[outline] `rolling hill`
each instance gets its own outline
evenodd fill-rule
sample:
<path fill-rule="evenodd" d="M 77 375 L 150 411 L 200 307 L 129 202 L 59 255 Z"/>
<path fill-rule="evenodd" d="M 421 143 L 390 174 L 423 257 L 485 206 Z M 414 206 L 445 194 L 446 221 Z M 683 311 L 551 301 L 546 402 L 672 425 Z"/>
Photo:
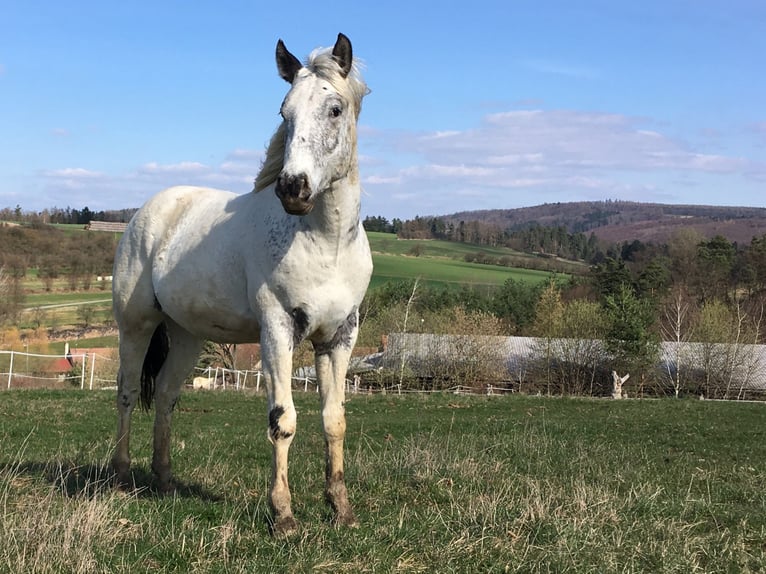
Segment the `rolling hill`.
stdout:
<path fill-rule="evenodd" d="M 513 230 L 526 228 L 536 224 L 542 226 L 564 226 L 571 232 L 594 233 L 600 239 L 612 242 L 630 241 L 638 239 L 644 242 L 665 242 L 680 228 L 693 228 L 707 238 L 721 234 L 731 241 L 748 244 L 753 237 L 766 234 L 766 207 L 737 207 L 694 205 L 676 205 L 619 201 L 593 201 L 587 202 L 555 203 L 514 209 L 459 212 L 442 217 L 445 221 L 455 223 L 475 220 Z"/>

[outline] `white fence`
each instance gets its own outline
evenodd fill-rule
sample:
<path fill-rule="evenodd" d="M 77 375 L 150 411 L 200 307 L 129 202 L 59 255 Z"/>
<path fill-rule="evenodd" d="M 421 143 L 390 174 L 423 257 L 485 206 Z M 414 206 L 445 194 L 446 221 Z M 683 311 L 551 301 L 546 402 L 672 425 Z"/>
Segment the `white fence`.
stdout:
<path fill-rule="evenodd" d="M 115 359 L 92 352 L 86 353 L 71 353 L 67 355 L 43 354 L 0 350 L 0 388 L 10 389 L 14 388 L 56 386 L 66 383 L 81 389 L 115 389 L 118 363 Z M 237 390 L 252 389 L 260 393 L 263 376 L 261 370 L 235 370 L 216 367 L 210 367 L 206 369 L 196 369 L 196 375 L 209 381 L 207 388 L 217 388 Z M 315 378 L 310 376 L 297 376 L 292 378 L 293 388 L 307 392 L 319 392 Z M 358 378 L 346 381 L 346 392 L 359 392 Z"/>
<path fill-rule="evenodd" d="M 0 384 L 5 383 L 5 388 L 12 389 L 16 380 L 18 387 L 25 383 L 35 383 L 42 385 L 49 383 L 55 384 L 69 381 L 74 386 L 91 389 L 101 387 L 105 383 L 114 385 L 114 380 L 104 379 L 98 376 L 97 365 L 104 361 L 114 362 L 113 359 L 92 353 L 71 353 L 67 355 L 56 355 L 0 350 Z M 69 368 L 57 368 L 56 361 L 64 361 L 69 364 Z M 75 364 L 82 368 L 74 369 Z"/>

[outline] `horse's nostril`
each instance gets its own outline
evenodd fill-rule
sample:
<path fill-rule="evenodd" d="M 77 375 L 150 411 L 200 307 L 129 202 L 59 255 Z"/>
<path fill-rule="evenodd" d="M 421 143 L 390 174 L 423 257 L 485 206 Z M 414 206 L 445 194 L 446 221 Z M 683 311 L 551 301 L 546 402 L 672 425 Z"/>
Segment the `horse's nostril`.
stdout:
<path fill-rule="evenodd" d="M 308 191 L 309 186 L 307 177 L 305 174 L 293 175 L 287 175 L 281 174 L 277 180 L 277 191 L 280 193 L 296 196 L 304 194 Z"/>

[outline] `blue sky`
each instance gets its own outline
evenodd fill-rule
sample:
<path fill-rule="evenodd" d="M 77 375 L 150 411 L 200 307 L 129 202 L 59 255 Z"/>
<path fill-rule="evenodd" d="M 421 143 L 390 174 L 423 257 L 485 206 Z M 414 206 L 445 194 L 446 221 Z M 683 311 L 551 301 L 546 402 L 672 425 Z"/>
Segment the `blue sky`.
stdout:
<path fill-rule="evenodd" d="M 672 203 L 766 206 L 766 4 L 760 0 L 526 1 L 488 1 L 286 2 L 267 7 L 252 1 L 180 2 L 3 2 L 0 6 L 0 207 L 21 206 L 25 211 L 68 206 L 95 210 L 138 207 L 155 192 L 173 184 L 199 184 L 248 193 L 259 167 L 264 147 L 278 122 L 278 107 L 288 87 L 275 72 L 274 47 L 280 37 L 301 60 L 316 46 L 331 46 L 340 31 L 350 37 L 372 92 L 365 100 L 359 126 L 364 215 L 406 218 L 475 209 L 510 208 L 554 202 L 611 199 Z"/>

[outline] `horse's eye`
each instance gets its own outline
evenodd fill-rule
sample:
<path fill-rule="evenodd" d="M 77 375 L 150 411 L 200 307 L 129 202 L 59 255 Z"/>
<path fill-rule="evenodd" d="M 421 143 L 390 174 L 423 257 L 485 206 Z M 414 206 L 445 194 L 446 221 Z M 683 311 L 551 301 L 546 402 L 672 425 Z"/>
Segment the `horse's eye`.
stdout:
<path fill-rule="evenodd" d="M 331 113 L 332 117 L 336 118 L 340 116 L 342 114 L 342 110 L 340 106 L 333 106 L 331 110 Z"/>

